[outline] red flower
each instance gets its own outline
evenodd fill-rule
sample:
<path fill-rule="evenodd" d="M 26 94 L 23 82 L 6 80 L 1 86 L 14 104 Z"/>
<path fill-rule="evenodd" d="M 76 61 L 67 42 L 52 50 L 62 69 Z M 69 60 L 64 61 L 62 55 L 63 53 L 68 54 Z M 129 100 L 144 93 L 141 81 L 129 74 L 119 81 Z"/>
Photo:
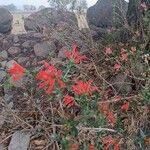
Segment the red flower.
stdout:
<path fill-rule="evenodd" d="M 118 95 L 114 97 L 115 101 L 120 101 L 122 97 Z"/>
<path fill-rule="evenodd" d="M 72 87 L 75 92 L 75 94 L 79 95 L 82 94 L 86 94 L 84 95 L 89 94 L 92 92 L 97 90 L 97 87 L 93 87 L 91 86 L 92 82 L 90 80 L 85 83 L 82 83 L 84 82 L 80 80 L 80 81 L 77 82 L 76 85 L 72 86 Z"/>
<path fill-rule="evenodd" d="M 107 102 L 105 103 L 104 103 L 99 107 L 101 112 L 105 115 L 107 120 L 113 128 L 114 124 L 115 126 L 116 120 L 116 119 L 112 111 L 109 110 L 111 110 L 108 102 Z"/>
<path fill-rule="evenodd" d="M 109 150 L 109 147 L 114 144 L 114 139 L 110 136 L 106 136 L 108 137 L 103 138 L 103 142 L 105 146 L 104 145 L 104 150 Z"/>
<path fill-rule="evenodd" d="M 127 58 L 128 56 L 125 49 L 122 48 L 120 54 L 120 60 L 123 61 L 127 61 Z"/>
<path fill-rule="evenodd" d="M 116 121 L 116 119 L 113 113 L 114 112 L 108 111 L 108 113 L 106 115 L 108 121 L 112 127 L 115 125 Z"/>
<path fill-rule="evenodd" d="M 107 102 L 105 103 L 103 103 L 100 107 L 100 111 L 105 114 L 107 114 L 107 113 L 109 109 L 109 103 Z"/>
<path fill-rule="evenodd" d="M 136 50 L 137 52 L 136 47 L 131 47 L 131 51 L 133 52 L 136 52 Z"/>
<path fill-rule="evenodd" d="M 105 53 L 108 54 L 108 55 L 113 53 L 113 49 L 110 47 L 106 47 L 105 49 Z"/>
<path fill-rule="evenodd" d="M 75 99 L 71 96 L 66 95 L 63 100 L 64 104 L 69 108 L 73 106 L 75 104 L 74 100 Z"/>
<path fill-rule="evenodd" d="M 115 64 L 114 67 L 115 70 L 118 71 L 120 70 L 121 66 L 120 64 Z"/>
<path fill-rule="evenodd" d="M 24 75 L 26 71 L 26 69 L 24 68 L 16 62 L 14 62 L 12 67 L 11 68 L 10 67 L 8 71 L 12 77 L 13 80 L 16 81 L 21 79 Z"/>
<path fill-rule="evenodd" d="M 124 103 L 121 107 L 121 109 L 127 112 L 129 108 L 129 102 Z"/>
<path fill-rule="evenodd" d="M 68 150 L 78 150 L 79 149 L 79 145 L 77 144 L 72 144 Z"/>
<path fill-rule="evenodd" d="M 142 1 L 141 6 L 144 11 L 147 11 L 148 9 L 148 7 L 144 1 L 143 3 Z"/>
<path fill-rule="evenodd" d="M 87 58 L 85 55 L 79 55 L 79 51 L 77 49 L 77 45 L 74 45 L 73 48 L 74 49 L 70 52 L 69 52 L 65 50 L 64 52 L 67 58 L 71 60 L 73 60 L 73 62 L 77 64 L 80 63 Z"/>
<path fill-rule="evenodd" d="M 114 139 L 110 136 L 106 136 L 108 137 L 103 138 L 103 142 L 105 146 L 104 149 L 105 150 L 109 150 L 109 147 L 112 145 L 114 145 L 114 150 L 119 150 L 119 145 L 120 144 L 116 143 L 116 139 Z"/>
<path fill-rule="evenodd" d="M 88 149 L 89 150 L 96 150 L 96 148 L 92 145 L 90 145 Z"/>
<path fill-rule="evenodd" d="M 119 150 L 119 143 L 115 143 L 114 146 L 114 150 Z"/>
<path fill-rule="evenodd" d="M 41 88 L 48 86 L 49 86 L 47 90 L 46 91 L 47 94 L 50 94 L 52 91 L 56 81 L 57 81 L 61 88 L 65 88 L 66 86 L 64 82 L 60 79 L 62 74 L 61 70 L 56 70 L 56 68 L 52 65 L 49 64 L 45 62 L 44 63 L 45 70 L 40 70 L 38 74 L 36 75 L 36 79 L 38 79 L 43 81 L 45 82 L 40 83 L 39 86 Z"/>

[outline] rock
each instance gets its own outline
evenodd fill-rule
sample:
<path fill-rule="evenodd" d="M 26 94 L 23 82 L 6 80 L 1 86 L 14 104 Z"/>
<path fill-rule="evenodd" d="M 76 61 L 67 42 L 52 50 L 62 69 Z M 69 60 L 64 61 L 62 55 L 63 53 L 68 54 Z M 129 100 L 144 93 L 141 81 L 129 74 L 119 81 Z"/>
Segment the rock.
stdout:
<path fill-rule="evenodd" d="M 29 62 L 29 57 L 22 57 L 18 58 L 17 62 L 22 65 L 24 65 L 28 60 Z"/>
<path fill-rule="evenodd" d="M 15 60 L 11 60 L 6 63 L 6 67 L 7 69 L 11 68 L 16 61 Z"/>
<path fill-rule="evenodd" d="M 70 49 L 66 46 L 62 47 L 59 51 L 58 56 L 59 59 L 65 59 L 66 57 L 64 53 L 64 51 Z"/>
<path fill-rule="evenodd" d="M 3 61 L 0 63 L 2 68 L 5 68 L 7 63 L 7 61 Z"/>
<path fill-rule="evenodd" d="M 15 35 L 13 41 L 15 42 L 13 43 L 18 43 L 19 41 L 19 39 L 17 35 Z"/>
<path fill-rule="evenodd" d="M 95 26 L 104 28 L 116 26 L 122 26 L 124 21 L 124 16 L 126 16 L 127 9 L 128 5 L 124 0 L 111 0 L 113 1 L 107 0 L 98 0 L 96 4 L 88 9 L 87 12 L 87 18 L 90 26 L 91 25 L 95 25 Z M 118 15 L 114 16 L 115 12 Z"/>
<path fill-rule="evenodd" d="M 43 43 L 39 43 L 34 46 L 34 51 L 36 56 L 43 57 L 47 57 L 51 52 L 55 52 L 56 48 L 55 44 L 52 42 L 41 42 Z"/>
<path fill-rule="evenodd" d="M 33 47 L 34 44 L 33 41 L 27 40 L 29 41 L 25 41 L 22 45 L 22 47 L 27 49 Z"/>
<path fill-rule="evenodd" d="M 13 56 L 19 54 L 21 51 L 22 50 L 18 47 L 11 47 L 8 49 L 8 53 Z"/>
<path fill-rule="evenodd" d="M 5 150 L 5 146 L 2 144 L 0 144 L 0 150 Z"/>
<path fill-rule="evenodd" d="M 75 13 L 73 13 L 66 11 L 58 10 L 51 8 L 46 8 L 42 10 L 41 10 L 30 15 L 29 17 L 25 18 L 24 22 L 24 26 L 26 31 L 31 31 L 42 32 L 44 28 L 50 28 L 54 29 L 55 26 L 61 22 L 65 22 L 69 23 L 69 25 L 77 26 L 77 20 L 74 14 Z"/>
<path fill-rule="evenodd" d="M 8 54 L 7 51 L 3 50 L 5 51 L 0 52 L 0 61 L 2 61 L 8 58 Z"/>
<path fill-rule="evenodd" d="M 13 95 L 12 91 L 9 91 L 9 93 L 5 93 L 4 98 L 5 102 L 8 104 L 11 102 L 13 102 Z"/>
<path fill-rule="evenodd" d="M 12 135 L 12 138 L 8 147 L 8 150 L 27 150 L 29 145 L 30 139 L 31 134 L 27 132 L 28 133 L 18 131 L 16 132 Z"/>
<path fill-rule="evenodd" d="M 8 40 L 4 39 L 2 42 L 2 46 L 5 48 L 9 47 L 10 46 Z"/>
<path fill-rule="evenodd" d="M 5 71 L 1 70 L 0 71 L 0 83 L 4 80 L 7 74 Z"/>
<path fill-rule="evenodd" d="M 12 25 L 13 17 L 9 11 L 7 9 L 0 7 L 0 33 L 5 33 L 3 34 L 11 32 L 12 28 Z"/>
<path fill-rule="evenodd" d="M 34 33 L 34 37 L 37 38 L 41 38 L 39 39 L 45 38 L 45 35 L 40 33 Z"/>
<path fill-rule="evenodd" d="M 128 94 L 132 92 L 132 79 L 127 76 L 124 74 L 120 74 L 122 73 L 119 74 L 112 78 L 110 83 L 113 85 L 117 92 L 120 92 L 122 94 Z"/>

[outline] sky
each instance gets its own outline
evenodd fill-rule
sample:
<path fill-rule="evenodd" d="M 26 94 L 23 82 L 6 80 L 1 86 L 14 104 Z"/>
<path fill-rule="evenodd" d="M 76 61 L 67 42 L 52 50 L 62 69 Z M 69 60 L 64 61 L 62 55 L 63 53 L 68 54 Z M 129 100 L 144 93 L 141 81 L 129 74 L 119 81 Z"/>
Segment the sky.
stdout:
<path fill-rule="evenodd" d="M 34 5 L 37 7 L 41 5 L 47 6 L 48 8 L 49 4 L 47 1 L 49 0 L 0 0 L 0 5 L 5 5 L 14 3 L 12 4 L 14 4 L 18 7 L 20 7 L 25 4 Z M 89 7 L 95 4 L 98 0 L 87 0 L 88 6 Z M 124 0 L 127 1 L 129 0 Z"/>
<path fill-rule="evenodd" d="M 49 0 L 0 0 L 0 5 L 5 5 L 13 3 L 14 4 L 17 6 L 20 6 L 26 4 L 31 4 L 37 6 L 37 7 L 41 5 L 48 6 L 49 6 L 48 2 L 47 1 Z M 88 6 L 91 6 L 95 4 L 97 0 L 87 0 Z"/>

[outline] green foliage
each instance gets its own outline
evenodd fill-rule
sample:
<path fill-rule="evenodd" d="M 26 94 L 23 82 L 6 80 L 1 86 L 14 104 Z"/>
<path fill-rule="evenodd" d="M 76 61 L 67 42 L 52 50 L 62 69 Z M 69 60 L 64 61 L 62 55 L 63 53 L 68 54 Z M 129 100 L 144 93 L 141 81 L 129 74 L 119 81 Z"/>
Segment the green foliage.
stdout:
<path fill-rule="evenodd" d="M 145 102 L 150 102 L 150 86 L 145 88 L 144 88 L 142 92 L 142 97 Z"/>

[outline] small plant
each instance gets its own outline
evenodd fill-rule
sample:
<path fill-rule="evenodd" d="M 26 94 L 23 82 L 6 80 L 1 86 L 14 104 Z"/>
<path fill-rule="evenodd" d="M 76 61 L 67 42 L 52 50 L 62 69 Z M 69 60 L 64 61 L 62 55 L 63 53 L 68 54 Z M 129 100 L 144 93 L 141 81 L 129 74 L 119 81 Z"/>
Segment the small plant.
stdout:
<path fill-rule="evenodd" d="M 48 99 L 46 102 L 48 102 L 47 107 L 51 109 L 51 115 L 52 119 L 50 123 L 53 129 L 50 134 L 53 141 L 59 143 L 60 147 L 65 150 L 78 150 L 82 149 L 91 150 L 96 150 L 100 148 L 105 148 L 103 149 L 108 150 L 111 148 L 115 150 L 119 150 L 120 146 L 120 141 L 119 136 L 115 137 L 113 133 L 120 132 L 124 133 L 121 122 L 118 122 L 121 120 L 119 115 L 122 113 L 127 114 L 129 110 L 130 106 L 129 98 L 119 95 L 113 91 L 112 86 L 107 85 L 103 84 L 96 86 L 93 81 L 90 77 L 82 77 L 77 78 L 74 74 L 74 69 L 76 72 L 80 72 L 80 65 L 89 60 L 85 55 L 80 54 L 77 48 L 77 45 L 73 45 L 73 51 L 63 51 L 66 57 L 66 61 L 65 65 L 57 66 L 50 64 L 44 60 L 38 64 L 42 65 L 40 69 L 32 75 L 24 68 L 15 62 L 12 67 L 8 70 L 13 80 L 16 81 L 20 80 L 24 76 L 32 76 L 33 82 L 37 80 L 39 82 L 36 89 L 44 89 Z M 118 53 L 110 47 L 105 49 L 106 57 L 111 57 L 112 59 L 110 63 L 112 66 L 114 72 L 117 73 L 125 69 L 128 62 L 132 54 L 136 53 L 136 48 L 131 48 L 131 51 L 126 50 L 128 49 L 121 48 Z M 150 92 L 149 88 L 143 91 L 143 100 L 149 100 Z M 82 139 L 78 138 L 83 134 L 88 134 L 88 135 L 92 134 L 92 139 L 89 137 L 80 141 Z M 57 105 L 59 109 L 54 113 L 53 106 Z M 57 125 L 61 127 L 57 132 L 56 129 Z M 55 117 L 55 113 L 58 111 L 59 116 Z M 117 110 L 115 106 L 115 105 L 117 105 Z"/>

